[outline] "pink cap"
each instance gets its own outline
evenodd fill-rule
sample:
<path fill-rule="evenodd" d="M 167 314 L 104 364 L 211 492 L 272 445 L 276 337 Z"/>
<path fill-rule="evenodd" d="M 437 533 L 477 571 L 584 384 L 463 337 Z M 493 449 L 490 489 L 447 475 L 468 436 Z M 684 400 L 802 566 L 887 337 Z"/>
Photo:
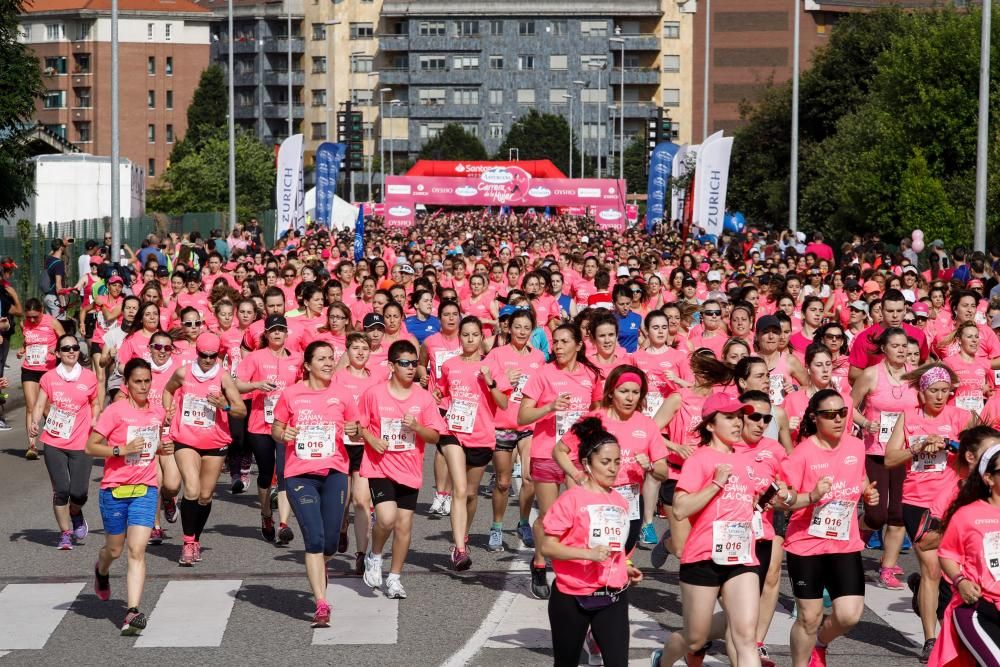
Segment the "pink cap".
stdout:
<path fill-rule="evenodd" d="M 873 280 L 869 280 L 864 283 L 863 288 L 863 292 L 867 294 L 873 293 L 877 293 L 881 292 L 881 288 L 878 282 Z"/>
<path fill-rule="evenodd" d="M 929 308 L 927 304 L 919 301 L 912 304 L 911 309 L 912 313 L 916 316 L 929 317 Z"/>
<path fill-rule="evenodd" d="M 221 348 L 221 339 L 216 334 L 209 332 L 202 332 L 196 340 L 196 351 L 199 353 L 218 353 Z"/>
<path fill-rule="evenodd" d="M 703 406 L 701 412 L 703 421 L 707 419 L 716 412 L 730 413 L 741 412 L 745 414 L 749 414 L 753 412 L 753 407 L 742 403 L 736 398 L 726 394 L 716 393 L 708 397 Z"/>

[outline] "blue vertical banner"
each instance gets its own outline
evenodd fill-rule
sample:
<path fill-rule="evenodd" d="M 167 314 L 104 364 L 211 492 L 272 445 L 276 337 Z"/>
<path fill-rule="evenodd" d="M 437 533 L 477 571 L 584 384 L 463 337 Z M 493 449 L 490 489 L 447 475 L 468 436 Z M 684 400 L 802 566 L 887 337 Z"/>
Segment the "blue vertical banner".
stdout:
<path fill-rule="evenodd" d="M 315 155 L 316 171 L 316 201 L 314 218 L 317 224 L 329 227 L 331 226 L 331 215 L 341 162 L 345 159 L 346 151 L 346 144 L 323 142 L 318 147 Z"/>
<path fill-rule="evenodd" d="M 674 158 L 678 151 L 679 146 L 671 142 L 663 142 L 656 145 L 652 153 L 648 170 L 646 218 L 645 228 L 647 233 L 652 233 L 656 224 L 663 221 L 667 202 L 670 194 L 669 190 L 672 167 Z"/>
<path fill-rule="evenodd" d="M 364 258 L 365 252 L 365 243 L 364 239 L 365 231 L 364 208 L 360 206 L 358 208 L 358 215 L 355 227 L 354 252 L 354 261 L 359 262 Z"/>

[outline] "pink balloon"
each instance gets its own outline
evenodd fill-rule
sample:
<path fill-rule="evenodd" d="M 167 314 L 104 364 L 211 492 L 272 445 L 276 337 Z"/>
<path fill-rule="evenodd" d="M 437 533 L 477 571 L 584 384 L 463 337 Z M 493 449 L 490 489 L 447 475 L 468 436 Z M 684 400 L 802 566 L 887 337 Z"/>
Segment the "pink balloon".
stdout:
<path fill-rule="evenodd" d="M 914 241 L 921 240 L 923 240 L 924 235 L 922 231 L 918 229 L 913 231 L 911 236 Z"/>
<path fill-rule="evenodd" d="M 925 246 L 924 242 L 922 238 L 918 239 L 915 239 L 912 244 L 912 248 L 915 252 L 920 253 L 924 251 Z"/>

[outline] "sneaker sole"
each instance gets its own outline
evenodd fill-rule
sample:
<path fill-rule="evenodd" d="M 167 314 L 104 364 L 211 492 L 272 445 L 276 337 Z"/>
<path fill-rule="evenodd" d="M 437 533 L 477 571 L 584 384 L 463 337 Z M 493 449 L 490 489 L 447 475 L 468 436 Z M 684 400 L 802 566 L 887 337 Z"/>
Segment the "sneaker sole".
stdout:
<path fill-rule="evenodd" d="M 502 545 L 498 545 L 500 546 L 488 546 L 488 551 L 492 553 L 497 553 L 504 552 L 506 548 Z"/>
<path fill-rule="evenodd" d="M 131 626 L 124 626 L 121 631 L 121 636 L 137 636 L 142 633 L 143 628 L 135 628 Z"/>
<path fill-rule="evenodd" d="M 388 599 L 406 599 L 408 595 L 404 594 L 389 594 L 387 593 L 386 595 Z"/>

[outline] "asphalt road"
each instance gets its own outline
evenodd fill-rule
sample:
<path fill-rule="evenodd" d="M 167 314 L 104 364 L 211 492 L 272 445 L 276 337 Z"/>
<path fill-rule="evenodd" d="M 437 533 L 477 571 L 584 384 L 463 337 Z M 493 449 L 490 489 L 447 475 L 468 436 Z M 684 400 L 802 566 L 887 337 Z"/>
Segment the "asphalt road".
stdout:
<path fill-rule="evenodd" d="M 495 555 L 485 551 L 490 500 L 482 496 L 471 542 L 472 570 L 458 574 L 448 570 L 449 522 L 425 514 L 432 496 L 428 473 L 415 520 L 413 543 L 403 579 L 409 598 L 397 603 L 367 589 L 353 573 L 353 549 L 332 561 L 330 600 L 334 609 L 332 629 L 314 632 L 307 623 L 314 607 L 305 578 L 300 538 L 284 549 L 262 541 L 257 531 L 256 494 L 230 495 L 227 477 L 219 488 L 203 542 L 205 559 L 193 568 L 179 568 L 180 524 L 168 525 L 168 541 L 147 552 L 148 578 L 141 608 L 150 620 L 141 638 L 120 637 L 117 628 L 124 614 L 124 561 L 112 568 L 112 600 L 101 603 L 92 592 L 89 573 L 104 536 L 96 501 L 100 466 L 94 466 L 91 502 L 85 510 L 92 532 L 86 543 L 70 551 L 56 551 L 57 535 L 44 463 L 24 461 L 23 408 L 8 413 L 14 430 L 0 435 L 0 533 L 7 538 L 0 541 L 0 665 L 47 665 L 70 661 L 81 665 L 141 663 L 146 665 L 181 664 L 191 661 L 219 665 L 280 664 L 504 666 L 552 664 L 545 605 L 528 594 L 528 558 L 515 535 L 516 507 L 511 505 L 505 532 L 506 551 Z M 909 596 L 869 585 L 864 619 L 848 638 L 835 641 L 829 653 L 830 665 L 916 665 L 920 627 L 910 609 Z M 632 591 L 632 665 L 648 665 L 650 650 L 681 622 L 675 558 L 661 571 L 650 568 L 648 551 L 641 551 L 635 561 L 646 573 L 646 580 Z M 788 612 L 780 609 L 768 641 L 771 652 L 780 665 L 788 665 Z M 869 580 L 874 581 L 878 552 L 868 552 Z M 791 608 L 790 588 L 783 580 L 781 603 Z M 708 662 L 726 661 L 718 643 Z M 909 573 L 916 566 L 913 556 L 905 556 L 902 563 Z"/>

